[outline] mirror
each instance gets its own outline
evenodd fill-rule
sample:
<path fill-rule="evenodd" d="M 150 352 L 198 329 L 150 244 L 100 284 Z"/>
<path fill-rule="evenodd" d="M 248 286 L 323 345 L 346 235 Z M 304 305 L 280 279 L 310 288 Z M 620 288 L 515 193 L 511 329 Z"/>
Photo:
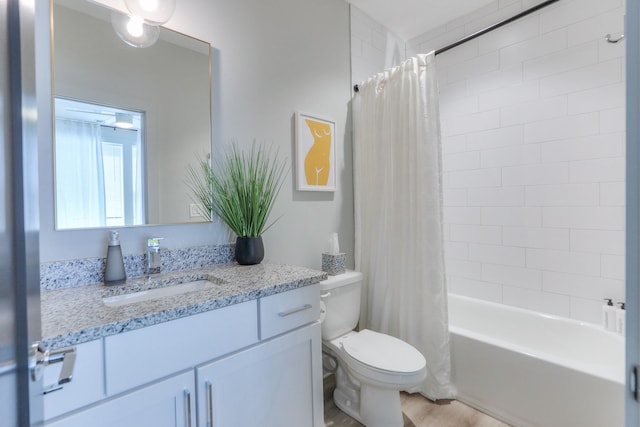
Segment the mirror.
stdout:
<path fill-rule="evenodd" d="M 110 21 L 111 9 L 83 0 L 53 0 L 53 85 L 56 132 L 54 155 L 56 219 L 56 229 L 69 229 L 151 224 L 171 224 L 203 221 L 194 208 L 186 183 L 186 166 L 211 152 L 211 48 L 209 44 L 161 27 L 159 40 L 148 48 L 134 48 L 124 43 L 115 32 Z M 76 146 L 87 152 L 87 157 L 78 156 L 79 149 L 65 148 L 70 134 L 75 138 L 90 133 L 90 140 L 79 139 Z M 116 119 L 126 118 L 128 129 L 123 129 Z M 81 131 L 78 122 L 86 126 Z"/>

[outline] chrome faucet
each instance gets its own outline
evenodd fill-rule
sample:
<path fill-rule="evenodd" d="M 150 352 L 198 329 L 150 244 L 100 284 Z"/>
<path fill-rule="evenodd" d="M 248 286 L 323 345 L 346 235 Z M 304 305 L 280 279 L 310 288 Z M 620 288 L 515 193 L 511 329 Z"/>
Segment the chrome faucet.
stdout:
<path fill-rule="evenodd" d="M 160 241 L 164 238 L 149 238 L 147 241 L 146 264 L 146 274 L 149 275 L 153 274 L 157 274 L 161 272 L 161 262 L 160 245 Z"/>

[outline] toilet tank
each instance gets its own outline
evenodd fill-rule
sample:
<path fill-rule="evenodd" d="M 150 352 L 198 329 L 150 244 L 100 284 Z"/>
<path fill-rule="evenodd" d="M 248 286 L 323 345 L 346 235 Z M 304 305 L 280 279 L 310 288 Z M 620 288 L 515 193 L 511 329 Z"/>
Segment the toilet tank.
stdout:
<path fill-rule="evenodd" d="M 324 307 L 325 313 L 321 328 L 323 340 L 331 340 L 340 336 L 354 329 L 358 322 L 360 314 L 360 310 L 362 278 L 362 273 L 348 270 L 346 273 L 329 277 L 327 280 L 320 282 L 320 289 L 321 303 Z"/>

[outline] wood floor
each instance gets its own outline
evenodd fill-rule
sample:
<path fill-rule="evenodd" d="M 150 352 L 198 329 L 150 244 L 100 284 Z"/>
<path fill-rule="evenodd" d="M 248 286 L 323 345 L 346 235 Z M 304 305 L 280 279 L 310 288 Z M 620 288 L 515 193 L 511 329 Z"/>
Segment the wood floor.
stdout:
<path fill-rule="evenodd" d="M 435 403 L 418 394 L 401 393 L 401 397 L 404 422 L 404 427 L 509 427 L 508 425 L 472 408 L 454 400 Z M 333 376 L 325 378 L 324 389 L 325 402 L 324 417 L 326 427 L 361 427 L 361 424 L 338 409 L 333 402 L 332 395 L 335 384 Z"/>

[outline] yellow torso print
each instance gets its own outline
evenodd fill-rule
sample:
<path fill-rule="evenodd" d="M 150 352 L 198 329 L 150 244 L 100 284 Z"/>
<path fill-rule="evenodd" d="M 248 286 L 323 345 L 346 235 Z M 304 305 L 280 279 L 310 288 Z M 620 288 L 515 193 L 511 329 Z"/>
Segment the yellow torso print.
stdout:
<path fill-rule="evenodd" d="M 305 121 L 309 128 L 311 134 L 314 140 L 312 147 L 308 150 L 304 163 L 305 175 L 306 181 L 308 185 L 320 185 L 324 186 L 328 184 L 330 168 L 330 155 L 332 139 L 330 125 L 312 120 L 306 119 Z"/>

